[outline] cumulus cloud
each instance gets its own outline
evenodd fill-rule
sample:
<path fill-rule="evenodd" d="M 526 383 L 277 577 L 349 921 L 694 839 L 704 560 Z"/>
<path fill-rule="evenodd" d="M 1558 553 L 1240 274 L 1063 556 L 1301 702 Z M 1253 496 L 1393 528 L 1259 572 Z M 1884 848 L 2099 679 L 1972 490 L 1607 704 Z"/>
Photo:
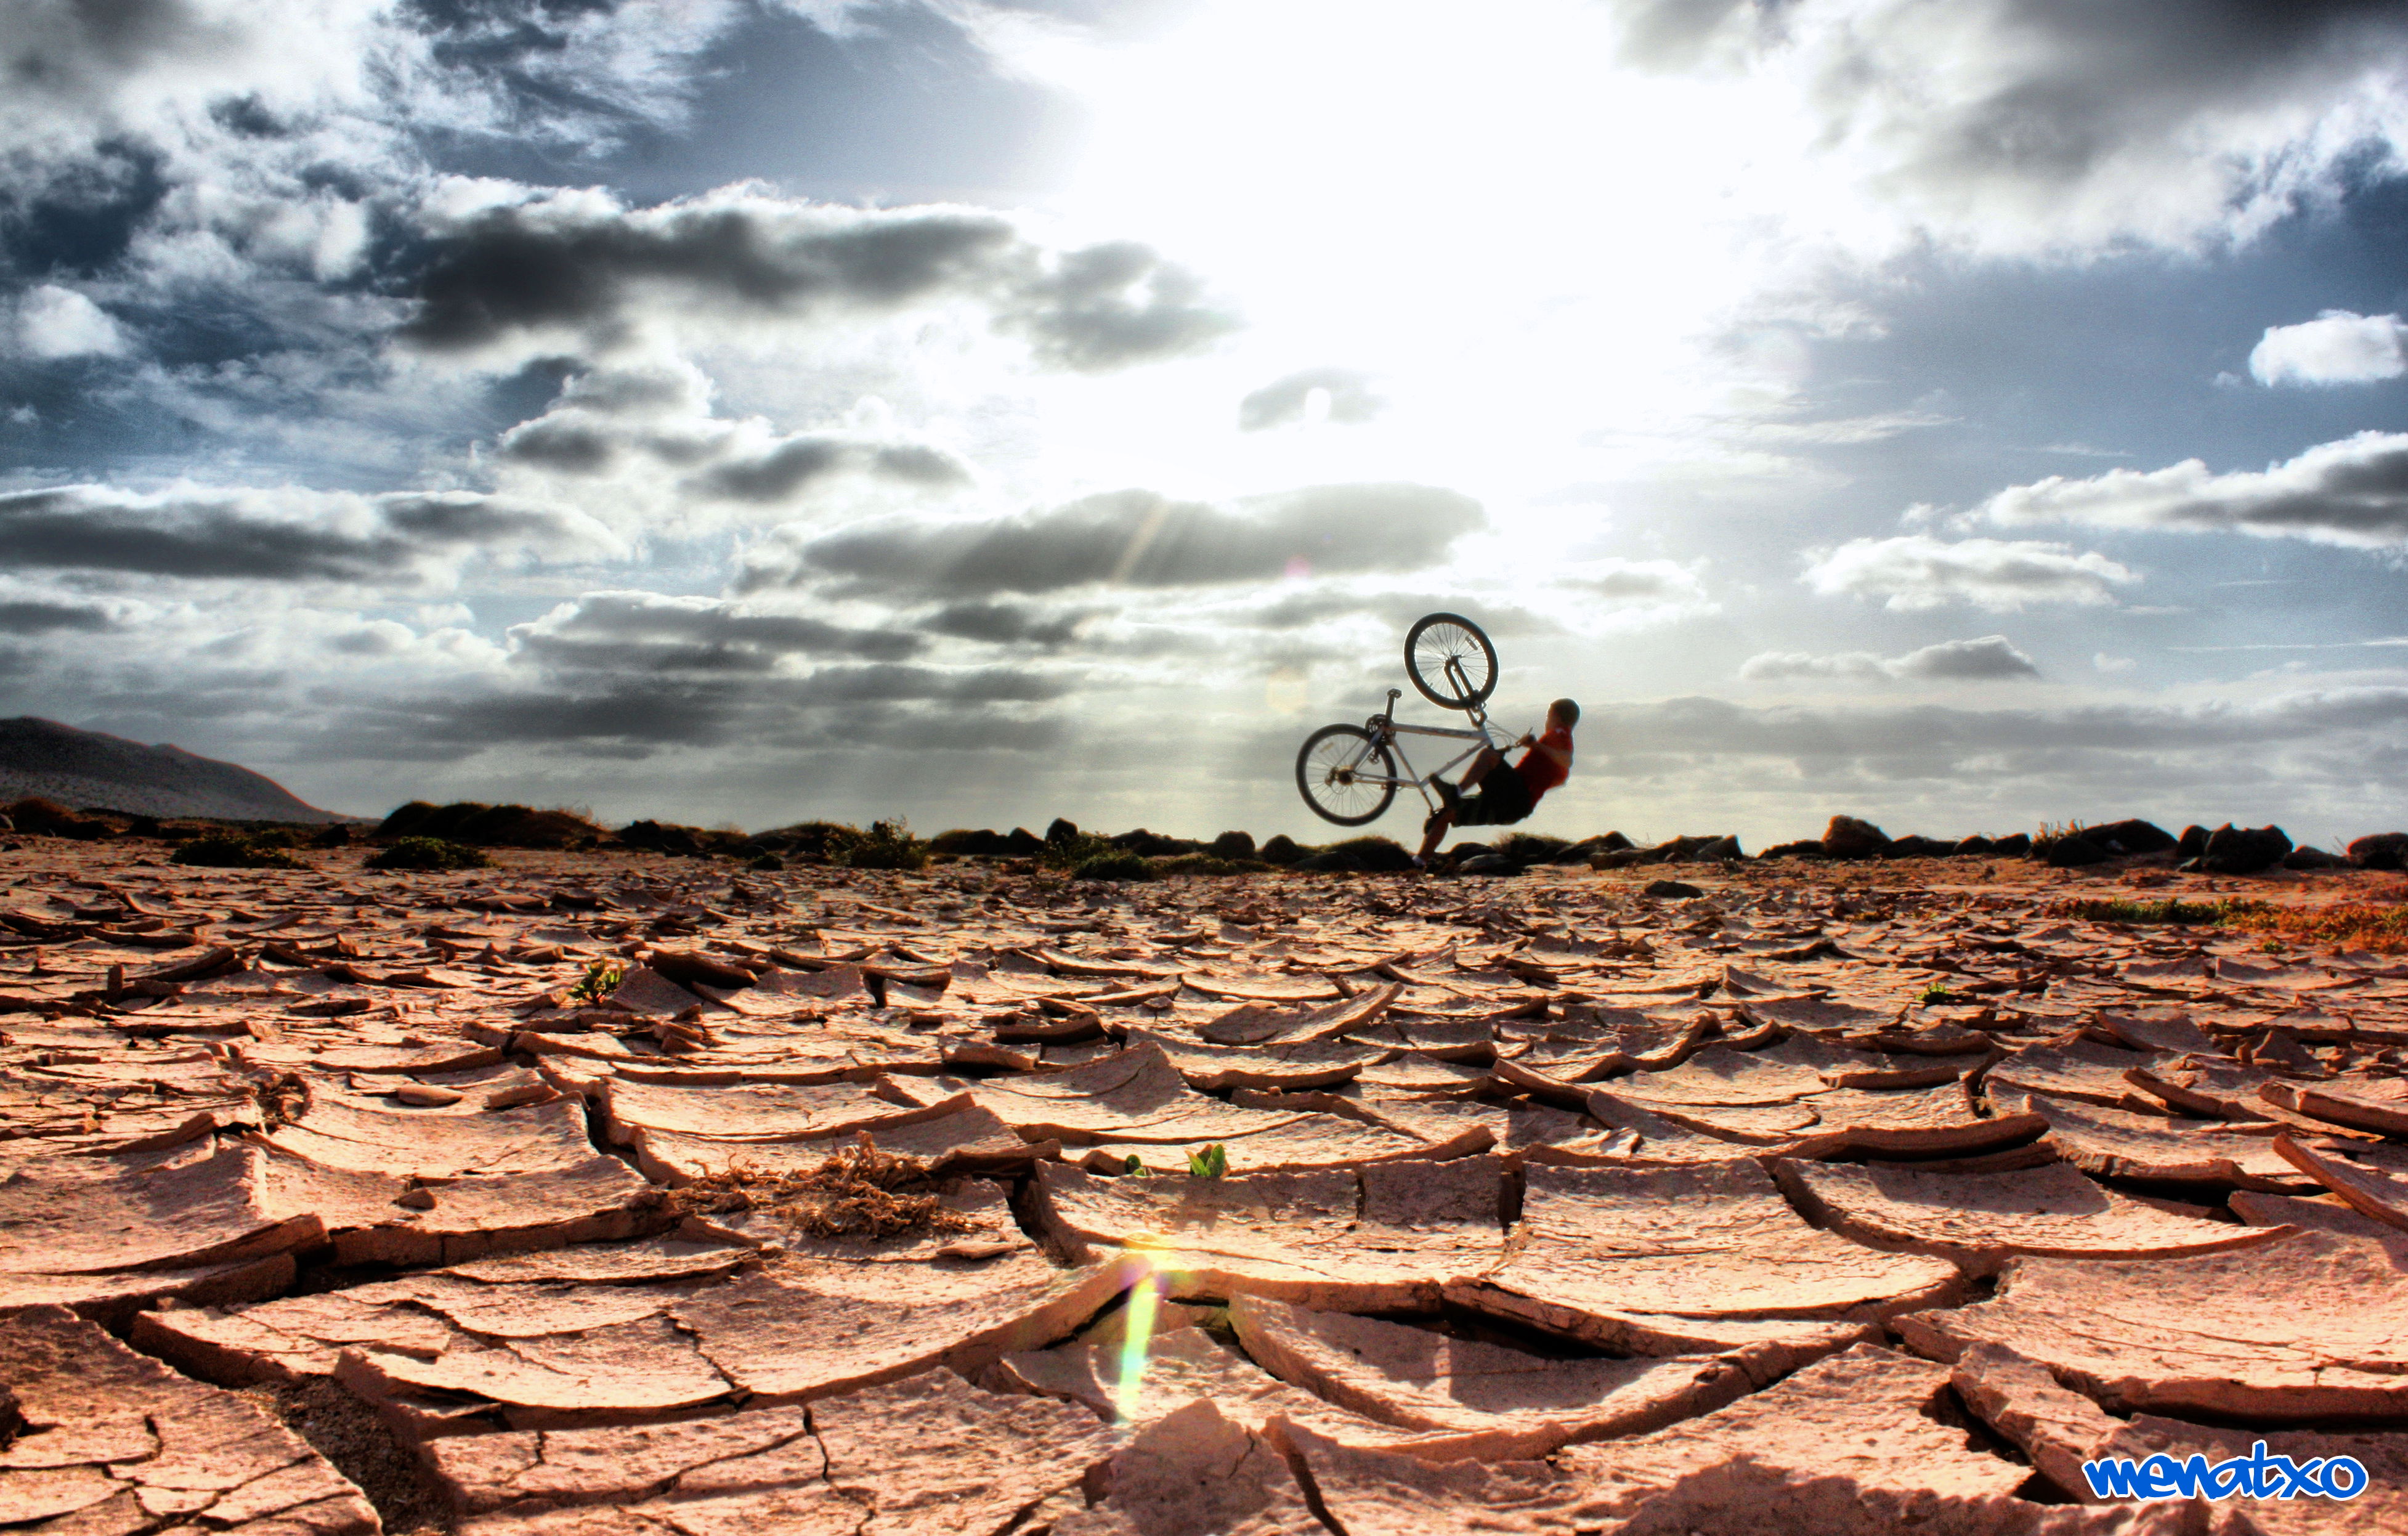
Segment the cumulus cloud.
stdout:
<path fill-rule="evenodd" d="M 1750 681 L 1852 678 L 1925 681 L 2008 681 L 2040 676 L 2036 662 L 2000 634 L 1937 643 L 1891 658 L 1866 652 L 1829 653 L 1766 652 L 1748 659 L 1740 668 L 1740 678 Z"/>
<path fill-rule="evenodd" d="M 1881 538 L 1860 538 L 1832 550 L 1811 553 L 1803 581 L 1820 594 L 1884 598 L 1889 610 L 1914 610 L 1962 603 L 1994 611 L 2008 611 L 2041 604 L 2106 605 L 2114 600 L 2114 589 L 2139 580 L 2131 570 L 2096 552 L 2077 553 L 2064 544 L 2023 540 L 2008 541 L 1979 538 L 1950 541 L 1918 534 Z"/>
<path fill-rule="evenodd" d="M 981 522 L 871 524 L 817 537 L 796 533 L 755 553 L 738 589 L 752 590 L 818 579 L 836 581 L 842 591 L 971 597 L 1010 593 L 1039 594 L 1105 583 L 1154 588 L 1263 581 L 1283 576 L 1412 570 L 1441 560 L 1455 539 L 1484 524 L 1480 505 L 1458 493 L 1409 483 L 1319 486 L 1256 499 L 1229 509 L 1133 490 L 1101 495 L 1020 517 Z"/>
<path fill-rule="evenodd" d="M 2214 474 L 2197 458 L 2150 472 L 2118 469 L 2089 479 L 2049 478 L 2000 492 L 1984 504 L 1981 514 L 2000 524 L 2069 523 L 2101 527 L 2181 531 L 2229 531 L 2368 549 L 2396 549 L 2408 542 L 2408 435 L 2369 431 L 2312 449 L 2265 470 Z"/>
<path fill-rule="evenodd" d="M 2155 0 L 1967 0 L 1938 7 L 1913 0 L 1619 0 L 1627 55 L 1656 69 L 1750 75 L 1764 90 L 1795 92 L 1816 122 L 1818 151 L 1917 224 L 1991 250 L 2105 246 L 2128 237 L 2185 246 L 2205 237 L 2255 231 L 2340 179 L 2372 149 L 2397 164 L 2408 136 L 2408 15 L 2389 0 L 2332 0 L 2315 5 L 2216 0 L 2172 6 Z"/>
<path fill-rule="evenodd" d="M 45 283 L 32 288 L 18 303 L 16 320 L 18 349 L 28 357 L 46 360 L 92 355 L 120 356 L 130 350 L 126 337 L 116 322 L 81 292 Z"/>
<path fill-rule="evenodd" d="M 605 193 L 452 182 L 421 208 L 429 249 L 410 289 L 418 308 L 399 335 L 428 352 L 468 352 L 508 344 L 609 351 L 627 343 L 643 321 L 671 314 L 732 323 L 798 322 L 893 312 L 913 305 L 968 301 L 986 306 L 996 330 L 1023 337 L 1048 366 L 1096 372 L 1194 352 L 1233 330 L 1235 319 L 1205 295 L 1200 280 L 1143 246 L 1124 242 L 1058 252 L 1026 237 L 1003 215 L 968 208 L 853 208 L 778 196 L 755 186 L 732 187 L 649 208 L 628 208 Z"/>
<path fill-rule="evenodd" d="M 407 492 L 374 495 L 288 488 L 259 490 L 183 485 L 157 493 L 135 493 L 106 485 L 85 484 L 0 495 L 0 561 L 18 567 L 208 580 L 246 579 L 277 581 L 427 581 L 450 577 L 472 557 L 580 558 L 625 553 L 625 547 L 601 524 L 575 510 L 469 492 Z"/>
<path fill-rule="evenodd" d="M 1241 431 L 1254 432 L 1318 419 L 1341 424 L 1359 424 L 1376 419 L 1386 403 L 1371 389 L 1369 376 L 1350 369 L 1326 367 L 1304 370 L 1283 377 L 1245 395 L 1239 404 L 1238 423 Z"/>
<path fill-rule="evenodd" d="M 2249 356 L 2250 374 L 2262 384 L 2325 385 L 2372 381 L 2399 377 L 2408 370 L 2408 328 L 2398 314 L 2362 316 L 2347 310 L 2325 310 L 2315 321 L 2286 326 L 2269 327 Z"/>

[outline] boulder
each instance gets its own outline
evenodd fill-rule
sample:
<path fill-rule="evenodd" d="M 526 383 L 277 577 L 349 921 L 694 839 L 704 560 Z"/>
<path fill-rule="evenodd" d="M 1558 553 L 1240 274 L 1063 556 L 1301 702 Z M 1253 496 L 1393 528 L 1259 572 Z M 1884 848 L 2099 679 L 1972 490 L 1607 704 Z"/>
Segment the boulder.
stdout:
<path fill-rule="evenodd" d="M 1644 856 L 1643 851 L 1634 848 L 1623 848 L 1596 854 L 1589 859 L 1589 865 L 1593 869 L 1605 870 L 1625 868 L 1641 862 Z"/>
<path fill-rule="evenodd" d="M 2086 835 L 2073 834 L 2049 840 L 2034 848 L 2034 854 L 2051 868 L 2083 868 L 2105 862 L 2116 855 Z"/>
<path fill-rule="evenodd" d="M 1365 872 L 1368 867 L 1351 853 L 1333 849 L 1305 856 L 1296 861 L 1293 867 L 1300 870 L 1318 872 Z"/>
<path fill-rule="evenodd" d="M 2355 840 L 2347 846 L 2346 856 L 2349 863 L 2358 868 L 2383 870 L 2399 870 L 2408 867 L 2408 832 L 2394 832 L 2371 835 Z"/>
<path fill-rule="evenodd" d="M 1665 879 L 1659 879 L 1650 883 L 1642 893 L 1648 897 L 1666 899 L 1687 899 L 1702 897 L 1704 893 L 1700 888 L 1680 882 Z"/>
<path fill-rule="evenodd" d="M 2223 874 L 2254 874 L 2278 864 L 2294 845 L 2279 826 L 2242 828 L 2226 824 L 2209 836 L 2200 860 L 2205 872 Z"/>
<path fill-rule="evenodd" d="M 2281 861 L 2283 868 L 2295 870 L 2322 869 L 2344 867 L 2344 861 L 2325 850 L 2306 845 L 2294 847 Z"/>
<path fill-rule="evenodd" d="M 1891 841 L 1877 825 L 1858 818 L 1836 814 L 1828 824 L 1819 844 L 1826 856 L 1841 859 L 1862 859 L 1877 856 Z"/>
<path fill-rule="evenodd" d="M 1951 847 L 1950 854 L 1958 856 L 1975 856 L 1991 854 L 1996 847 L 1990 839 L 1980 835 L 1973 835 L 1961 840 Z"/>
<path fill-rule="evenodd" d="M 1044 835 L 1044 841 L 1051 845 L 1058 845 L 1075 840 L 1081 835 L 1078 825 L 1066 818 L 1056 817 L 1049 825 Z"/>
<path fill-rule="evenodd" d="M 2028 853 L 2033 842 L 2028 834 L 2017 833 L 1993 840 L 1991 852 L 1997 855 L 2008 857 L 2020 857 Z"/>
<path fill-rule="evenodd" d="M 1888 846 L 1881 851 L 1880 856 L 1892 859 L 1945 856 L 1954 852 L 1954 844 L 1919 835 L 1911 834 L 1892 840 Z"/>
<path fill-rule="evenodd" d="M 2210 832 L 2204 827 L 2194 824 L 2186 826 L 2178 839 L 2176 852 L 2179 858 L 2184 859 L 2195 858 L 2203 854 Z"/>
<path fill-rule="evenodd" d="M 1455 865 L 1455 873 L 1463 875 L 1515 876 L 1523 873 L 1523 866 L 1501 854 L 1486 853 L 1463 860 Z"/>
<path fill-rule="evenodd" d="M 1758 857 L 1765 859 L 1783 858 L 1821 858 L 1828 856 L 1822 842 L 1813 840 L 1802 840 L 1775 845 L 1765 850 Z"/>
<path fill-rule="evenodd" d="M 2143 819 L 2132 818 L 2084 829 L 2084 836 L 2112 852 L 2127 855 L 2143 855 L 2174 851 L 2178 846 L 2178 840 L 2159 826 Z"/>
<path fill-rule="evenodd" d="M 1213 857 L 1229 861 L 1251 860 L 1256 857 L 1256 845 L 1251 834 L 1241 830 L 1224 831 L 1211 842 L 1209 851 Z"/>
<path fill-rule="evenodd" d="M 1737 836 L 1726 835 L 1710 842 L 1698 851 L 1696 856 L 1702 861 L 1738 861 L 1745 857 Z"/>
<path fill-rule="evenodd" d="M 1257 856 L 1267 863 L 1284 866 L 1294 865 L 1304 856 L 1301 848 L 1284 833 L 1274 836 L 1260 847 Z"/>

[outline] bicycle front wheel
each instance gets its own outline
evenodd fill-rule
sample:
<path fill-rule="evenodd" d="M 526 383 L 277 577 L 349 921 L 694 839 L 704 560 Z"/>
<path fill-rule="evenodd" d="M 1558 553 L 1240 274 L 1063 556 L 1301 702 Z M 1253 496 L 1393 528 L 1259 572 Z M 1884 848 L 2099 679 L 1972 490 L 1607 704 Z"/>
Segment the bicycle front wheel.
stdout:
<path fill-rule="evenodd" d="M 1455 614 L 1440 612 L 1425 616 L 1413 624 L 1405 641 L 1406 667 L 1412 682 L 1426 698 L 1445 709 L 1470 710 L 1485 702 L 1498 682 L 1498 666 L 1495 649 L 1484 632 L 1469 620 Z"/>
<path fill-rule="evenodd" d="M 1387 811 L 1396 795 L 1396 767 L 1390 751 L 1363 727 L 1340 724 L 1323 727 L 1307 739 L 1298 754 L 1296 770 L 1298 788 L 1312 810 L 1325 820 L 1342 825 L 1365 825 Z"/>

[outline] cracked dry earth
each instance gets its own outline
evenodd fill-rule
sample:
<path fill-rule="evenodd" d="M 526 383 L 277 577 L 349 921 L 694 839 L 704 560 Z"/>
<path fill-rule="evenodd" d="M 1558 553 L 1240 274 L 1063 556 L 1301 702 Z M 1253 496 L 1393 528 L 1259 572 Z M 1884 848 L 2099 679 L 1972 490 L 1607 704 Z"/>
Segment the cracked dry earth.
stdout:
<path fill-rule="evenodd" d="M 338 854 L 302 872 L 162 868 L 108 845 L 33 842 L 0 879 L 0 1529 L 50 1532 L 871 1533 L 2185 1532 L 2408 1530 L 2408 966 L 2393 955 L 2261 948 L 2211 929 L 2125 929 L 2048 916 L 2062 883 L 1965 885 L 1942 864 L 1830 873 L 1744 866 L 1676 903 L 1584 870 L 1492 883 L 1289 875 L 1077 887 L 968 863 L 911 874 L 810 870 L 764 875 L 640 856 L 509 854 L 494 871 L 377 876 Z M 2096 1503 L 2078 1468 L 2092 1456 L 2234 1455 L 2258 1437 L 2292 1457 L 2354 1455 L 2372 1484 L 2355 1501 Z M 866 1135 L 890 1172 L 848 1218 L 825 1181 Z M 1217 1142 L 1227 1176 L 1189 1177 L 1188 1155 Z M 574 995 L 594 961 L 620 977 Z"/>

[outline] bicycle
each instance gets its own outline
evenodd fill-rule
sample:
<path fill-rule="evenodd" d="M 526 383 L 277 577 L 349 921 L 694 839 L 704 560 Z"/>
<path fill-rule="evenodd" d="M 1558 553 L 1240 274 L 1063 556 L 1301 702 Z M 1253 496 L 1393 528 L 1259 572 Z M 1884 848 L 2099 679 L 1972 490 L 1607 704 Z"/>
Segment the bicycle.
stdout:
<path fill-rule="evenodd" d="M 1360 725 L 1334 724 L 1314 731 L 1299 750 L 1296 772 L 1300 793 L 1316 815 L 1337 825 L 1360 827 L 1387 811 L 1400 786 L 1413 786 L 1432 811 L 1439 809 L 1428 785 L 1484 750 L 1506 751 L 1514 743 L 1490 725 L 1483 708 L 1498 680 L 1496 649 L 1477 624 L 1456 614 L 1429 613 L 1412 625 L 1404 643 L 1408 678 L 1425 697 L 1442 708 L 1468 712 L 1472 729 L 1404 725 L 1393 718 L 1403 689 L 1388 689 L 1386 709 Z M 1461 740 L 1473 743 L 1426 776 L 1415 772 L 1399 738 L 1409 735 Z"/>

